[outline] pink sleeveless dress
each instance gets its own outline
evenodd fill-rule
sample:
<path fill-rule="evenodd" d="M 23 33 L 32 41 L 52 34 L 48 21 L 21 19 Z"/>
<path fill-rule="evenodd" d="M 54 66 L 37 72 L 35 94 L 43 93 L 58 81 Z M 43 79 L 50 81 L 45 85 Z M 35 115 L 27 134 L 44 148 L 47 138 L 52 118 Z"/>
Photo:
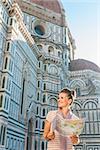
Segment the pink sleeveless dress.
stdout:
<path fill-rule="evenodd" d="M 54 130 L 55 134 L 55 138 L 52 140 L 48 141 L 48 146 L 47 150 L 74 150 L 74 148 L 71 141 L 69 137 L 66 138 L 60 135 L 56 129 Z M 57 110 L 53 111 L 48 112 L 47 117 L 46 115 L 46 120 L 52 123 L 54 119 L 55 118 L 57 113 L 59 113 L 59 111 Z M 67 119 L 78 119 L 78 117 L 70 111 L 67 115 L 66 118 Z"/>

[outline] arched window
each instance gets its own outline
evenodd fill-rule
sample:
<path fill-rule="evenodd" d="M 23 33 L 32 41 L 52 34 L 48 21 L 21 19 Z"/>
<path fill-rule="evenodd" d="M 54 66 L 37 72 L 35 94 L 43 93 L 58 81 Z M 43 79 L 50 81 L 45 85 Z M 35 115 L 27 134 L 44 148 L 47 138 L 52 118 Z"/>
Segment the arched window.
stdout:
<path fill-rule="evenodd" d="M 47 69 L 47 67 L 45 63 L 44 65 L 44 71 L 48 70 Z"/>
<path fill-rule="evenodd" d="M 37 101 L 39 101 L 40 95 L 38 91 L 37 96 Z"/>
<path fill-rule="evenodd" d="M 36 120 L 36 128 L 38 128 L 38 120 Z"/>
<path fill-rule="evenodd" d="M 58 52 L 58 57 L 60 57 L 60 53 L 61 54 L 59 50 Z"/>
<path fill-rule="evenodd" d="M 77 104 L 79 103 L 74 102 L 72 106 L 72 109 L 73 113 L 79 117 L 84 117 L 81 110 L 81 105 Z"/>
<path fill-rule="evenodd" d="M 40 87 L 40 81 L 38 81 L 38 87 Z"/>
<path fill-rule="evenodd" d="M 39 61 L 39 69 L 41 67 L 41 63 Z"/>
<path fill-rule="evenodd" d="M 43 88 L 43 90 L 46 90 L 46 83 L 44 83 Z"/>
<path fill-rule="evenodd" d="M 44 129 L 44 120 L 42 123 L 42 129 Z"/>
<path fill-rule="evenodd" d="M 7 101 L 7 96 L 5 96 L 4 108 L 6 109 Z"/>
<path fill-rule="evenodd" d="M 54 75 L 58 75 L 58 68 L 56 66 L 52 65 L 49 67 L 49 73 Z"/>
<path fill-rule="evenodd" d="M 9 51 L 10 46 L 10 42 L 8 42 L 7 45 L 7 49 L 5 50 Z"/>
<path fill-rule="evenodd" d="M 36 139 L 35 141 L 35 145 L 34 143 L 35 150 L 37 150 L 37 146 L 38 146 Z"/>
<path fill-rule="evenodd" d="M 67 56 L 65 53 L 65 58 L 66 60 Z"/>
<path fill-rule="evenodd" d="M 97 123 L 99 119 L 98 120 L 99 116 L 97 109 L 97 104 L 96 106 L 95 102 L 91 101 L 88 101 L 84 106 L 84 111 L 86 120 L 85 118 L 86 122 L 85 120 L 85 129 L 84 129 L 86 134 L 98 134 L 99 130 L 99 127 Z"/>
<path fill-rule="evenodd" d="M 46 95 L 44 93 L 43 98 L 43 103 L 47 102 L 46 101 Z"/>
<path fill-rule="evenodd" d="M 7 69 L 8 59 L 6 56 L 5 60 L 4 69 Z"/>
<path fill-rule="evenodd" d="M 22 89 L 22 93 L 21 106 L 21 115 L 23 111 L 24 98 L 25 88 L 25 79 L 23 79 Z"/>
<path fill-rule="evenodd" d="M 2 107 L 3 99 L 3 95 L 1 95 L 0 98 L 0 107 Z"/>
<path fill-rule="evenodd" d="M 45 116 L 45 108 L 43 108 L 42 115 L 43 116 Z"/>
<path fill-rule="evenodd" d="M 44 142 L 42 142 L 41 145 L 41 149 L 44 150 Z"/>
<path fill-rule="evenodd" d="M 79 96 L 81 95 L 80 88 L 78 86 L 76 89 L 76 95 Z"/>
<path fill-rule="evenodd" d="M 5 143 L 5 139 L 6 127 L 2 125 L 1 124 L 0 137 L 0 145 L 4 145 Z"/>
<path fill-rule="evenodd" d="M 37 109 L 36 114 L 38 114 L 38 106 Z"/>
<path fill-rule="evenodd" d="M 53 107 L 57 107 L 57 100 L 55 98 L 51 98 L 49 101 L 49 104 Z"/>
<path fill-rule="evenodd" d="M 14 24 L 13 23 L 13 19 L 11 17 L 10 21 L 10 25 Z"/>
<path fill-rule="evenodd" d="M 6 87 L 5 86 L 5 79 L 7 78 L 3 77 L 2 84 L 2 88 Z"/>
<path fill-rule="evenodd" d="M 6 144 L 5 143 L 5 139 L 6 127 L 4 127 L 3 132 L 2 145 Z"/>

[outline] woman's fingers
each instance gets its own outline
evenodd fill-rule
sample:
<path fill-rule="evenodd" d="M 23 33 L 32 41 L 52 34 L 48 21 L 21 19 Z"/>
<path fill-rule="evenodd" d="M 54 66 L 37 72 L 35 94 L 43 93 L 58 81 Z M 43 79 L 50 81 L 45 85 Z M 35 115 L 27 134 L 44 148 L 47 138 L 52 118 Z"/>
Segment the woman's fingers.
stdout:
<path fill-rule="evenodd" d="M 47 136 L 49 140 L 51 140 L 55 138 L 55 136 L 54 132 L 50 133 L 50 131 Z"/>
<path fill-rule="evenodd" d="M 74 146 L 74 144 L 78 144 L 79 142 L 79 136 L 75 135 L 74 135 L 70 136 L 70 137 L 73 144 Z"/>

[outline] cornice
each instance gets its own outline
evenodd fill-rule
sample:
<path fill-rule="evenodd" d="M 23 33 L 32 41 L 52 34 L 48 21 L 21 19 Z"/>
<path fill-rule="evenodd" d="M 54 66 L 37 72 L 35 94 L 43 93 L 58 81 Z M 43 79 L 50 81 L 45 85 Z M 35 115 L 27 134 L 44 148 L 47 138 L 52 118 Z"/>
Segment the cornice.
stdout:
<path fill-rule="evenodd" d="M 23 35 L 24 37 L 28 42 L 31 48 L 33 45 L 34 44 L 35 44 L 34 40 L 31 36 L 23 21 L 23 16 L 22 12 L 17 3 L 13 3 L 12 6 L 9 11 L 9 14 L 11 17 L 16 16 L 16 18 L 19 24 L 19 29 Z"/>
<path fill-rule="evenodd" d="M 78 76 L 89 77 L 87 78 L 92 77 L 100 78 L 100 73 L 98 72 L 97 72 L 90 70 L 77 70 L 75 71 L 69 71 L 70 75 L 70 77 L 76 77 Z"/>

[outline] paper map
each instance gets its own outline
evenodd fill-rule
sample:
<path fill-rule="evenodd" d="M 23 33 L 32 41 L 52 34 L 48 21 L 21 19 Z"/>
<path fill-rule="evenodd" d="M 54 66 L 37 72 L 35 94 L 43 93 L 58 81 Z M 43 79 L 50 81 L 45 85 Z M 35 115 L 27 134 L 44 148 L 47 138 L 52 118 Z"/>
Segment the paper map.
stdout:
<path fill-rule="evenodd" d="M 56 120 L 56 129 L 61 135 L 66 137 L 67 136 L 74 135 L 72 134 L 79 135 L 80 135 L 83 129 L 84 125 L 84 119 L 65 119 L 60 116 L 61 117 L 57 117 Z"/>

